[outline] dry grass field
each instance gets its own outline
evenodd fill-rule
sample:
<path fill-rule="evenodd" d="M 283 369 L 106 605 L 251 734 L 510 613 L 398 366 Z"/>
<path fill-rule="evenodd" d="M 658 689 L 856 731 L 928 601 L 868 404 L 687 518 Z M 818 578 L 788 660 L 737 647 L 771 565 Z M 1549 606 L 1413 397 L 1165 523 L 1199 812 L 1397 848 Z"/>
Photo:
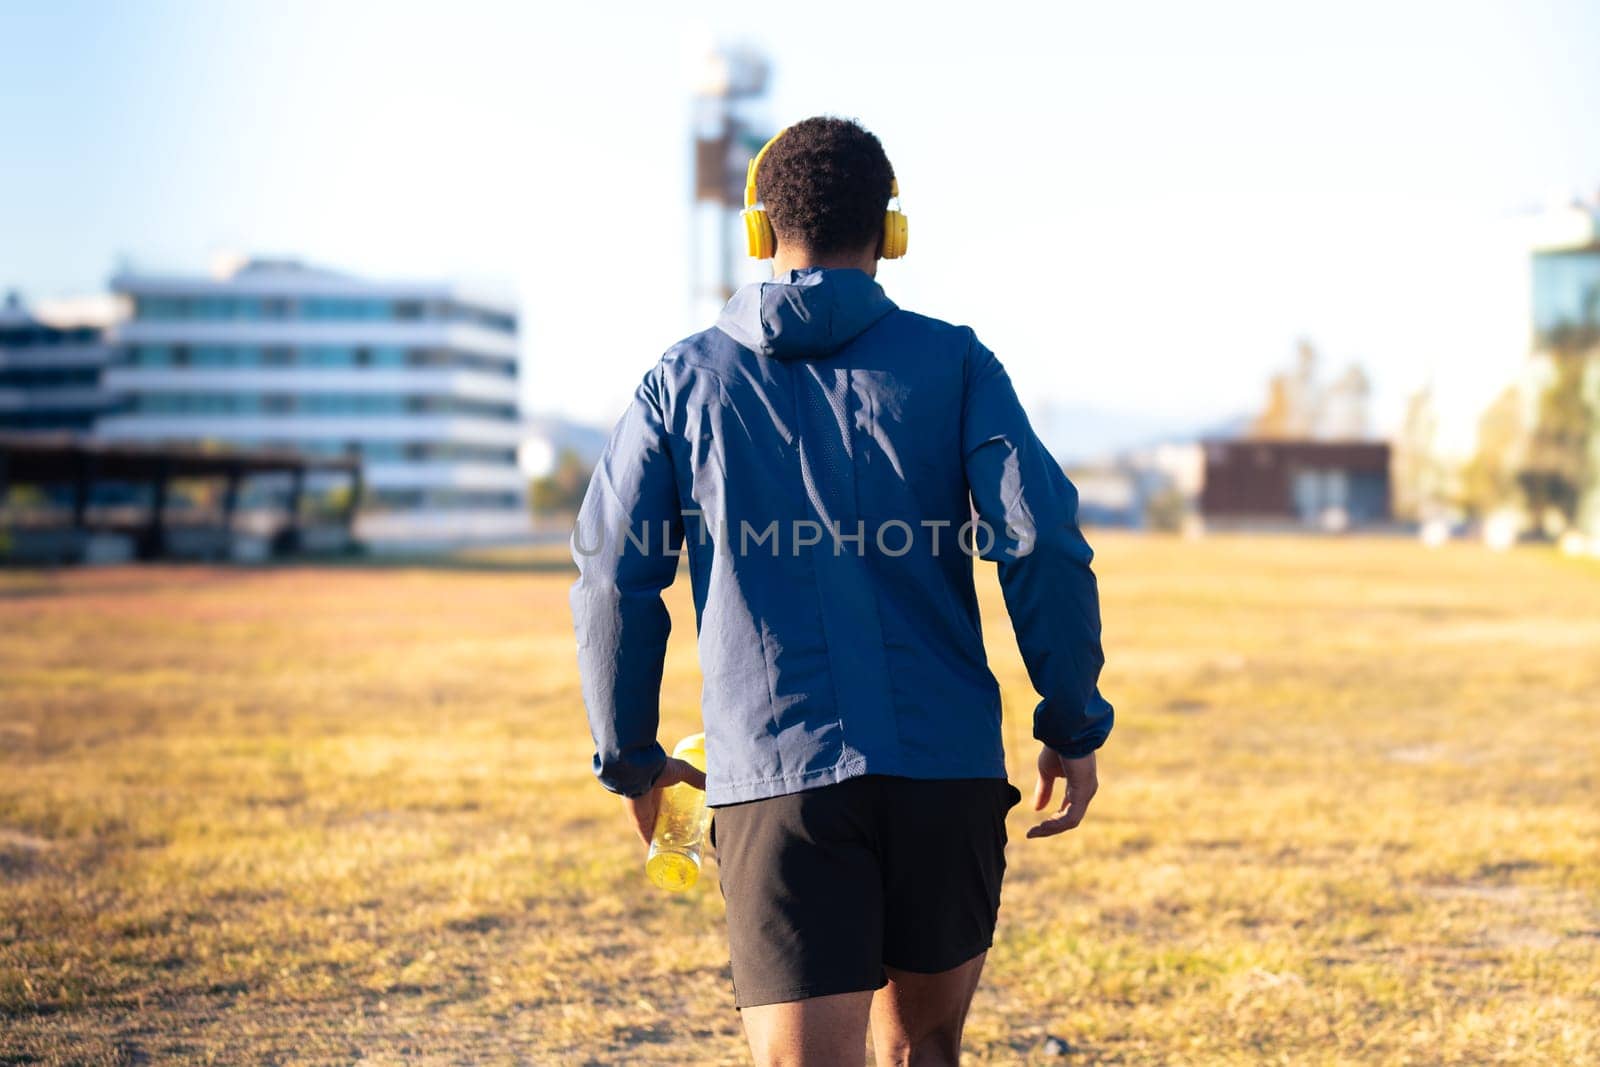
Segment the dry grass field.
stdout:
<path fill-rule="evenodd" d="M 556 560 L 485 558 L 445 567 L 130 568 L 0 576 L 0 1063 L 742 1063 L 714 879 L 684 897 L 652 891 L 618 804 L 592 781 L 565 599 L 570 573 Z M 1089 821 L 1064 839 L 1023 841 L 1032 813 L 1015 810 L 1001 927 L 966 1035 L 969 1061 L 1146 1064 L 1600 1062 L 1600 568 L 1531 549 L 1497 557 L 1471 545 L 1430 552 L 1407 541 L 1219 537 L 1200 542 L 1099 535 L 1109 659 L 1104 688 L 1120 712 Z M 983 578 L 992 662 L 1006 689 L 1012 778 L 1028 790 L 1030 694 L 990 575 Z M 698 683 L 685 582 L 678 584 L 663 736 L 672 739 L 696 726 Z M 1047 1034 L 1070 1044 L 1064 1059 L 1044 1056 Z"/>

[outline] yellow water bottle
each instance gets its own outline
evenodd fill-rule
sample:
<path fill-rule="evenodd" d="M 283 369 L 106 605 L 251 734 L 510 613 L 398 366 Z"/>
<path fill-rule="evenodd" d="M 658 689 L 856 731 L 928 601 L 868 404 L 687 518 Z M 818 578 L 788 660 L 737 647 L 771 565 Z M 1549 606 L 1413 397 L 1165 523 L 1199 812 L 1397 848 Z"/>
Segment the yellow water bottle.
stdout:
<path fill-rule="evenodd" d="M 670 891 L 685 891 L 696 883 L 700 870 L 703 845 L 709 822 L 704 792 L 684 782 L 667 787 L 664 791 L 646 863 L 646 874 L 655 885 Z M 704 733 L 696 733 L 683 738 L 673 750 L 673 757 L 687 761 L 703 772 L 705 768 Z"/>

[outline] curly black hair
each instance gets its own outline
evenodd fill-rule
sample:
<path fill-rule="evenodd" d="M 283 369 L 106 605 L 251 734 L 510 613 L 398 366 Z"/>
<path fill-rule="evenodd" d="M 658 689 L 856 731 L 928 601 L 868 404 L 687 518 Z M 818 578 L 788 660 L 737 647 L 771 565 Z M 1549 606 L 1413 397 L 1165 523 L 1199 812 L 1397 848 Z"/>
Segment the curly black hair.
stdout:
<path fill-rule="evenodd" d="M 822 116 L 805 119 L 789 127 L 770 148 L 757 171 L 757 192 L 780 242 L 797 244 L 814 254 L 827 255 L 853 252 L 880 240 L 894 172 L 878 138 L 853 120 Z"/>

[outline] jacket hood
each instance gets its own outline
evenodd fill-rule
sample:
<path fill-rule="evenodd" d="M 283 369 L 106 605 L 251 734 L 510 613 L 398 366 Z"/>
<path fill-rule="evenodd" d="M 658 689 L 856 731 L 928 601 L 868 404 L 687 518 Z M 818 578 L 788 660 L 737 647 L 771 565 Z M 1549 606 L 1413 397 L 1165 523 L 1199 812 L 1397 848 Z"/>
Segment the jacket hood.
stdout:
<path fill-rule="evenodd" d="M 861 270 L 810 268 L 786 273 L 783 277 L 740 287 L 722 311 L 716 326 L 742 346 L 764 356 L 782 359 L 824 358 L 841 348 L 897 307 L 871 277 Z"/>

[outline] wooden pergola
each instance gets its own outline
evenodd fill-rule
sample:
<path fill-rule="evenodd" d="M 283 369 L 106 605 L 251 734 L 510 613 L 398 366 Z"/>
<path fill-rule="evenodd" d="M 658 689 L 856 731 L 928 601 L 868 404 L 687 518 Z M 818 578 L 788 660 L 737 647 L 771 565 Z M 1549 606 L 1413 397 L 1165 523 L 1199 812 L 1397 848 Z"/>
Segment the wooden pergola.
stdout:
<path fill-rule="evenodd" d="M 174 479 L 223 479 L 225 486 L 221 507 L 223 528 L 231 539 L 242 481 L 253 475 L 289 475 L 290 482 L 284 525 L 272 539 L 277 554 L 292 554 L 300 549 L 302 528 L 301 505 L 308 474 L 334 471 L 350 478 L 350 496 L 339 519 L 349 537 L 364 489 L 360 461 L 354 457 L 312 457 L 287 449 L 245 449 L 99 440 L 68 434 L 30 434 L 0 433 L 0 501 L 12 484 L 71 486 L 71 528 L 87 533 L 92 486 L 102 482 L 148 484 L 153 490 L 147 515 L 134 531 L 136 557 L 153 560 L 167 555 L 170 487 Z"/>

